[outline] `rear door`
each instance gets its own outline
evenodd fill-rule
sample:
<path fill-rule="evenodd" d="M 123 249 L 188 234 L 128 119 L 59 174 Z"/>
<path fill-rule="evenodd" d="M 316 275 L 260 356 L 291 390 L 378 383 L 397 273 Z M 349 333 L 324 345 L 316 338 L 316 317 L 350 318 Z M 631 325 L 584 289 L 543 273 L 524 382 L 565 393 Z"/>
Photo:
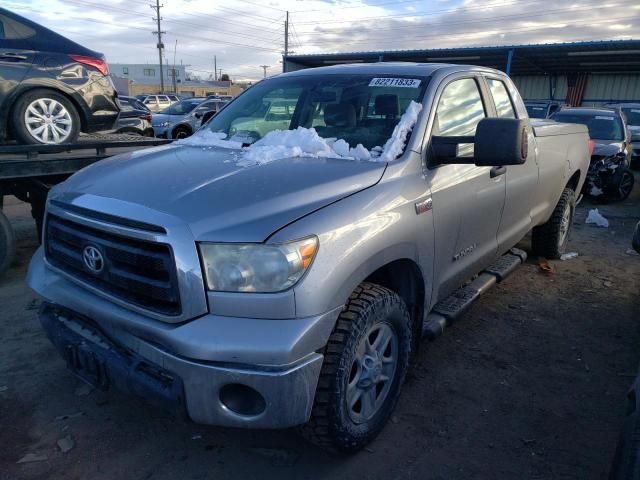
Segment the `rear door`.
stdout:
<path fill-rule="evenodd" d="M 532 209 L 537 190 L 539 170 L 535 153 L 532 148 L 524 164 L 504 167 L 506 171 L 506 197 L 498 234 L 498 254 L 503 253 L 516 244 L 532 227 Z M 525 112 L 518 112 L 516 106 L 520 100 L 516 91 L 509 92 L 509 83 L 504 77 L 487 75 L 485 79 L 488 93 L 492 101 L 492 115 L 501 118 L 520 118 Z M 529 138 L 529 146 L 535 145 L 535 138 Z M 530 130 L 529 135 L 534 135 Z"/>
<path fill-rule="evenodd" d="M 492 167 L 479 167 L 472 164 L 457 164 L 432 167 L 428 174 L 431 183 L 434 226 L 436 236 L 435 253 L 435 285 L 439 285 L 438 298 L 445 297 L 471 277 L 494 260 L 497 250 L 497 235 L 505 199 L 505 175 L 496 175 Z M 481 78 L 466 74 L 449 77 L 435 100 L 436 110 L 431 136 L 474 136 L 477 124 L 491 112 Z M 473 157 L 473 144 L 459 146 L 458 156 Z"/>
<path fill-rule="evenodd" d="M 0 105 L 4 101 L 26 76 L 34 63 L 37 53 L 30 45 L 29 40 L 35 37 L 36 30 L 12 17 L 0 13 Z"/>

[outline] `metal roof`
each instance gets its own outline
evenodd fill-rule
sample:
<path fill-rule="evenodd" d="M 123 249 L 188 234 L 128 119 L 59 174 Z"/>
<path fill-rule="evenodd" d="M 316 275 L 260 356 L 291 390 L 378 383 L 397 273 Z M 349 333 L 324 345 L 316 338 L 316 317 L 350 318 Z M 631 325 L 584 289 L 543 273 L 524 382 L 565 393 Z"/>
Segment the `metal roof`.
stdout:
<path fill-rule="evenodd" d="M 611 73 L 615 72 L 640 73 L 640 40 L 612 40 L 608 41 L 574 42 L 566 43 L 472 47 L 433 49 L 377 51 L 297 55 L 288 56 L 287 61 L 306 68 L 346 63 L 357 63 L 383 61 L 431 62 L 480 65 L 501 70 L 513 75 L 565 74 L 582 73 Z"/>

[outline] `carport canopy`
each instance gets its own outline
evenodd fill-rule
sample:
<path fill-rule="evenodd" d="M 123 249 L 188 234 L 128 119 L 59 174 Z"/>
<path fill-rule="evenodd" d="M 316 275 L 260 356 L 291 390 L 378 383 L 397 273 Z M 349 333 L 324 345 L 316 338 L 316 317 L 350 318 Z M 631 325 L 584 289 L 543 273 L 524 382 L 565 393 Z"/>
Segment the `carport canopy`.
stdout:
<path fill-rule="evenodd" d="M 287 71 L 346 63 L 360 63 L 386 61 L 427 62 L 480 65 L 501 70 L 510 75 L 553 75 L 589 73 L 640 73 L 640 40 L 617 40 L 615 41 L 604 41 L 483 47 L 382 51 L 295 55 L 291 55 L 286 58 Z"/>

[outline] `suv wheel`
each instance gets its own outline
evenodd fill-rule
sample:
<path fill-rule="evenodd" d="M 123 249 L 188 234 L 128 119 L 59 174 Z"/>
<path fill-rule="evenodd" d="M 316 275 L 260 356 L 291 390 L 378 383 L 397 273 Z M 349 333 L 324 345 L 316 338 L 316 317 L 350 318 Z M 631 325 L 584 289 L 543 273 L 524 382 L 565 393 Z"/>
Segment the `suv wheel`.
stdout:
<path fill-rule="evenodd" d="M 0 208 L 0 274 L 9 267 L 13 259 L 16 249 L 16 242 L 14 232 L 9 221 L 4 214 Z"/>
<path fill-rule="evenodd" d="M 565 188 L 549 220 L 544 224 L 533 228 L 532 237 L 532 244 L 533 250 L 537 255 L 548 258 L 557 259 L 564 253 L 568 241 L 575 210 L 575 195 L 573 189 Z"/>
<path fill-rule="evenodd" d="M 80 129 L 80 121 L 79 116 L 73 104 L 63 95 L 51 90 L 41 89 L 36 89 L 28 92 L 20 97 L 16 102 L 12 111 L 12 121 L 14 132 L 19 142 L 23 144 L 53 144 L 72 143 L 77 139 Z"/>
<path fill-rule="evenodd" d="M 181 139 L 189 137 L 192 133 L 191 132 L 188 128 L 184 127 L 178 127 L 173 131 L 172 138 L 177 139 Z"/>
<path fill-rule="evenodd" d="M 409 313 L 403 300 L 395 293 L 383 287 L 369 283 L 362 283 L 352 294 L 347 305 L 341 314 L 324 352 L 325 357 L 318 384 L 310 421 L 302 427 L 302 434 L 313 443 L 328 450 L 346 453 L 355 452 L 371 441 L 383 428 L 396 405 L 408 367 L 412 342 L 412 333 Z"/>

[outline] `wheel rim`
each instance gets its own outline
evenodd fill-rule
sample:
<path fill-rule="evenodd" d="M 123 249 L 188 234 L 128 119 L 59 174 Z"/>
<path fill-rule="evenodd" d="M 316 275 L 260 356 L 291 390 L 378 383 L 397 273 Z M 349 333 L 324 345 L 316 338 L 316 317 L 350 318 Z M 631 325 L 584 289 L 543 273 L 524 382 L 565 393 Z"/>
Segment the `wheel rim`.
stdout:
<path fill-rule="evenodd" d="M 621 199 L 625 199 L 630 193 L 633 186 L 633 178 L 629 172 L 624 172 L 619 186 L 619 194 Z"/>
<path fill-rule="evenodd" d="M 181 139 L 186 138 L 189 136 L 185 130 L 178 130 L 176 133 L 175 138 L 177 139 Z"/>
<path fill-rule="evenodd" d="M 70 135 L 73 127 L 70 113 L 61 103 L 53 99 L 47 98 L 40 98 L 30 103 L 27 107 L 24 114 L 24 119 L 26 128 L 30 135 L 40 143 L 49 144 L 56 144 L 64 142 Z"/>
<path fill-rule="evenodd" d="M 571 221 L 571 205 L 567 203 L 564 209 L 562 217 L 560 224 L 560 233 L 558 243 L 559 247 L 563 247 L 567 239 Z"/>
<path fill-rule="evenodd" d="M 393 329 L 387 323 L 377 323 L 371 327 L 358 346 L 355 357 L 350 369 L 346 398 L 349 415 L 354 423 L 361 424 L 373 418 L 380 409 L 387 397 L 395 376 L 398 362 L 398 338 Z"/>

